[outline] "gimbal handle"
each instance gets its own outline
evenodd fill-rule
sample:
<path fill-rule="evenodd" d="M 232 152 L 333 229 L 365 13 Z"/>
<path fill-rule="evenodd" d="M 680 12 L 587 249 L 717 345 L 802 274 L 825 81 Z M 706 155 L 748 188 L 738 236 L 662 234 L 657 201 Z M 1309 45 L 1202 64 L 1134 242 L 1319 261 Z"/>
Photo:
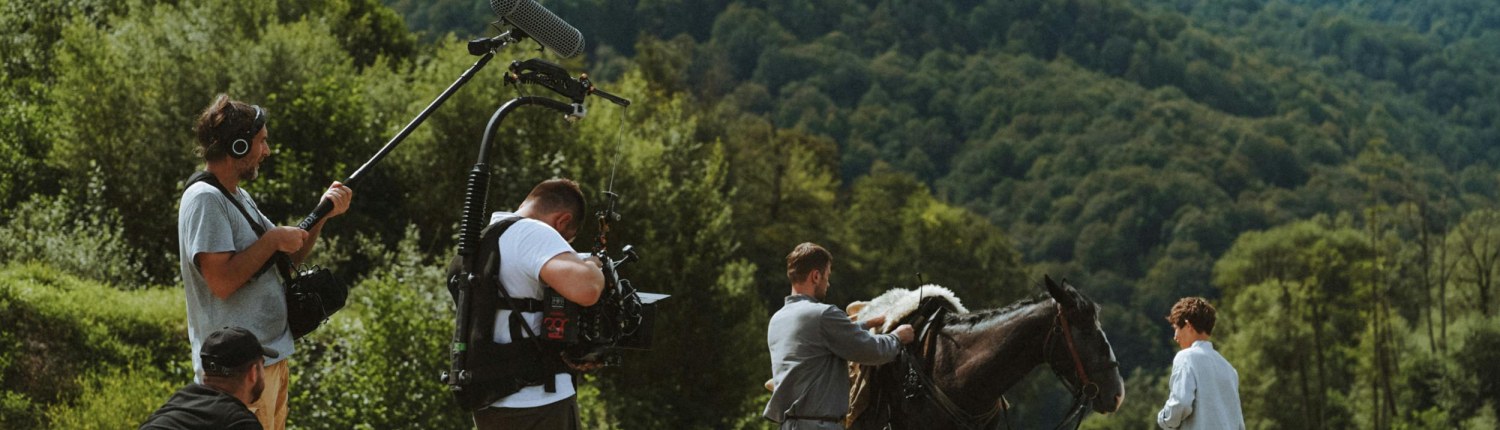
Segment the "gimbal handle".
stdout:
<path fill-rule="evenodd" d="M 576 79 L 570 77 L 565 69 L 558 65 L 538 58 L 521 61 L 515 61 L 511 63 L 506 79 L 507 84 L 522 83 L 530 83 L 540 85 L 568 98 L 575 103 L 583 103 L 586 96 L 595 95 L 620 106 L 627 107 L 631 104 L 629 100 L 609 93 L 597 88 L 589 79 L 587 74 L 582 74 Z"/>

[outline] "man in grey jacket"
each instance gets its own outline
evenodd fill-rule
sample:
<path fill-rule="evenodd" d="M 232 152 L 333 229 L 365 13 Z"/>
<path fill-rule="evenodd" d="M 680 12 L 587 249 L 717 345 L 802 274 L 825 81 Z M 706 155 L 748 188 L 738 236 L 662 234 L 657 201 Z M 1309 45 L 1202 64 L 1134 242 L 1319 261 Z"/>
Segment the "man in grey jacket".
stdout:
<path fill-rule="evenodd" d="M 780 424 L 780 429 L 842 429 L 842 421 L 848 409 L 849 382 L 848 377 L 848 360 L 863 364 L 883 364 L 896 358 L 902 345 L 914 339 L 912 326 L 902 324 L 889 334 L 875 335 L 853 322 L 840 307 L 822 303 L 828 290 L 832 258 L 827 250 L 813 243 L 801 243 L 787 256 L 787 271 L 793 293 L 785 299 L 785 304 L 771 319 L 768 330 L 768 340 L 773 376 L 773 394 L 763 413 L 763 417 Z"/>

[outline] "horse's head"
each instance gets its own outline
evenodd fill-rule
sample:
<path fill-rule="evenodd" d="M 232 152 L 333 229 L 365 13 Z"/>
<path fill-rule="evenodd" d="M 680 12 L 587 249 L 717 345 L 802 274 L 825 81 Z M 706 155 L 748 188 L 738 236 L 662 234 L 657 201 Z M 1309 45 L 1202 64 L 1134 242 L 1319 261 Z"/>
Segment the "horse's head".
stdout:
<path fill-rule="evenodd" d="M 1059 316 L 1054 319 L 1052 331 L 1048 334 L 1044 354 L 1051 369 L 1067 383 L 1075 396 L 1081 396 L 1096 412 L 1109 413 L 1118 410 L 1124 399 L 1124 382 L 1120 374 L 1113 350 L 1098 320 L 1098 308 L 1094 303 L 1065 281 L 1060 284 L 1048 277 L 1044 277 L 1047 292 L 1058 304 Z"/>

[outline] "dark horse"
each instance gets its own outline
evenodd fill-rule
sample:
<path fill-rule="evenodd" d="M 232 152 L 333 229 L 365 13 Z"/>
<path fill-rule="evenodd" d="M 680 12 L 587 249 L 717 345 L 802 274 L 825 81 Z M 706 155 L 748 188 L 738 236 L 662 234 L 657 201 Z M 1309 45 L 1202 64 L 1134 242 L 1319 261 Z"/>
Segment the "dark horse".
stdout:
<path fill-rule="evenodd" d="M 1000 397 L 1037 367 L 1046 363 L 1075 397 L 1074 411 L 1081 422 L 1084 406 L 1101 413 L 1115 412 L 1123 401 L 1124 387 L 1111 346 L 1097 319 L 1097 306 L 1065 281 L 1060 285 L 1047 276 L 1044 281 L 1048 295 L 1020 301 L 1001 309 L 959 314 L 945 313 L 934 320 L 939 324 L 896 362 L 873 368 L 874 399 L 850 428 L 867 429 L 967 429 L 1002 428 L 1005 424 Z"/>

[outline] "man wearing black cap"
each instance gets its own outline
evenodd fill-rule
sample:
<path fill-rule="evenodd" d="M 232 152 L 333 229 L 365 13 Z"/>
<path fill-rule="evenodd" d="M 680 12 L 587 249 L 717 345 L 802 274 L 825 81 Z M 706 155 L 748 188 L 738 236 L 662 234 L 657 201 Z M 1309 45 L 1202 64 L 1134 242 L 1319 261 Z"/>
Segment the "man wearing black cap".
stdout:
<path fill-rule="evenodd" d="M 276 358 L 279 353 L 261 345 L 249 330 L 238 327 L 217 330 L 206 338 L 201 349 L 200 357 L 203 369 L 202 384 L 191 384 L 179 390 L 141 426 L 141 430 L 154 429 L 263 430 L 263 426 L 247 406 L 259 399 L 264 388 L 263 364 L 266 357 Z"/>

